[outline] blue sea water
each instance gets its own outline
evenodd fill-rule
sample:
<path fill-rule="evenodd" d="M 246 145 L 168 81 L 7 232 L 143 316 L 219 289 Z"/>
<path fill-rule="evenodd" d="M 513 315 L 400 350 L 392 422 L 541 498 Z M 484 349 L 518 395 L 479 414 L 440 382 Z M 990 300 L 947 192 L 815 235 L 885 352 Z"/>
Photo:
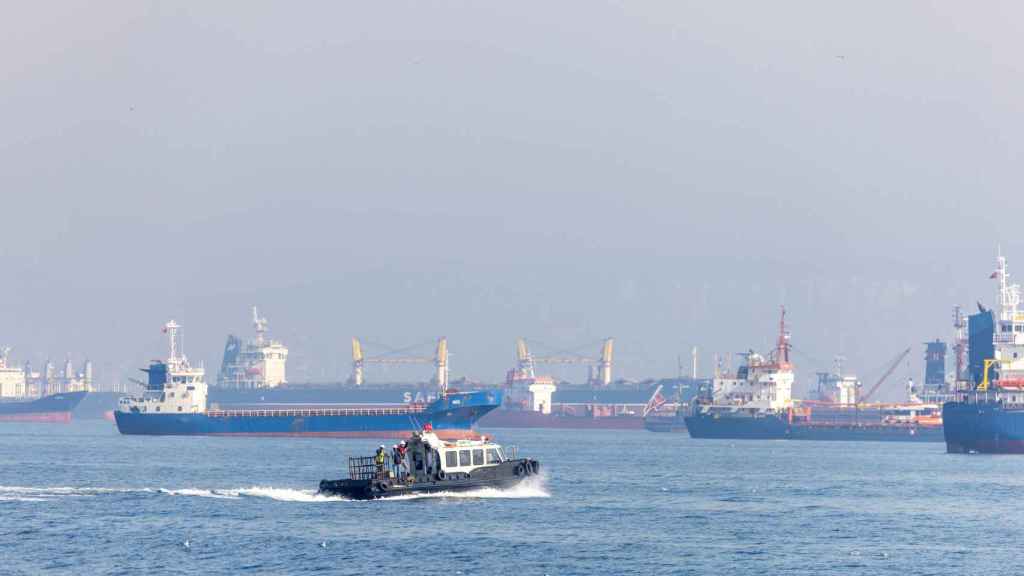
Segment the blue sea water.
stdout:
<path fill-rule="evenodd" d="M 104 421 L 81 421 L 66 425 L 0 423 L 0 574 L 609 574 L 1016 574 L 1024 533 L 1024 516 L 1017 496 L 1024 487 L 1024 457 L 947 455 L 942 444 L 690 440 L 685 434 L 657 434 L 641 431 L 494 430 L 497 439 L 543 461 L 544 481 L 505 492 L 484 491 L 469 495 L 357 502 L 314 495 L 319 479 L 341 477 L 344 457 L 372 452 L 374 441 L 283 438 L 127 437 Z"/>

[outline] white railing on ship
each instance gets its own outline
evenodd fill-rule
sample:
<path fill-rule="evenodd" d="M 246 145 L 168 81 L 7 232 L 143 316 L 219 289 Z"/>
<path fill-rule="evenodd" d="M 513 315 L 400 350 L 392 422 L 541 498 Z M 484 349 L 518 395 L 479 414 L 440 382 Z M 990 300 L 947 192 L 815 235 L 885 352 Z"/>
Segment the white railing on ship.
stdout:
<path fill-rule="evenodd" d="M 208 410 L 207 415 L 211 417 L 304 417 L 327 416 L 372 416 L 403 415 L 422 412 L 423 407 L 403 407 L 399 408 L 357 409 L 350 408 L 342 409 L 288 409 L 266 410 Z"/>

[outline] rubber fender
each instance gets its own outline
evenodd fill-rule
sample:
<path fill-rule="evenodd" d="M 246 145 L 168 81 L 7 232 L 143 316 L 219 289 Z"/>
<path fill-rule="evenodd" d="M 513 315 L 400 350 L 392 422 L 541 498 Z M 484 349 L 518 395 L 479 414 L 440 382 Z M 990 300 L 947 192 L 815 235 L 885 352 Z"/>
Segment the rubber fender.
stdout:
<path fill-rule="evenodd" d="M 514 473 L 516 476 L 520 476 L 524 474 L 525 470 L 524 464 L 520 464 L 515 467 Z"/>
<path fill-rule="evenodd" d="M 538 474 L 539 472 L 540 465 L 538 461 L 531 461 L 530 467 L 533 474 Z"/>
<path fill-rule="evenodd" d="M 439 470 L 437 474 L 438 479 L 440 480 L 444 480 L 446 477 L 445 471 L 443 470 Z"/>

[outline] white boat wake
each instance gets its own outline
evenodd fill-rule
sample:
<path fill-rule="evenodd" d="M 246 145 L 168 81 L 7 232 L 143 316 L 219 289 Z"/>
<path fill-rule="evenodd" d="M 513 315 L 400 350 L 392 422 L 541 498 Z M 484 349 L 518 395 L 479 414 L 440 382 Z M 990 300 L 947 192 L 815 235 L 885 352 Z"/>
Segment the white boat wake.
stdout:
<path fill-rule="evenodd" d="M 195 497 L 228 500 L 240 500 L 248 498 L 261 498 L 284 502 L 318 503 L 351 501 L 341 497 L 320 495 L 316 490 L 308 490 L 259 486 L 225 489 L 211 489 L 191 487 L 174 489 L 164 488 L 117 488 L 95 487 L 34 487 L 0 486 L 0 502 L 46 502 L 69 497 L 91 497 L 108 494 L 129 493 L 148 493 L 179 497 Z M 518 499 L 551 497 L 545 486 L 545 477 L 539 476 L 528 479 L 514 487 L 507 489 L 484 488 L 463 492 L 443 492 L 387 497 L 383 501 L 397 501 L 427 498 L 492 499 Z"/>

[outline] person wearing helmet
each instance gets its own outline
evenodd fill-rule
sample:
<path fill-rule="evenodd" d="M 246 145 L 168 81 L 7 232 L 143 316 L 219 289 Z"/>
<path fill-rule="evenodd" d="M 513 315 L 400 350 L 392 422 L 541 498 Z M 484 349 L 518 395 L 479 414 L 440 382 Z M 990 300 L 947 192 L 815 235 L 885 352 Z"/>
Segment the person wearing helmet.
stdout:
<path fill-rule="evenodd" d="M 407 445 L 406 441 L 402 441 L 396 448 L 396 454 L 397 458 L 396 461 L 400 478 L 407 476 L 409 472 L 407 460 Z"/>

